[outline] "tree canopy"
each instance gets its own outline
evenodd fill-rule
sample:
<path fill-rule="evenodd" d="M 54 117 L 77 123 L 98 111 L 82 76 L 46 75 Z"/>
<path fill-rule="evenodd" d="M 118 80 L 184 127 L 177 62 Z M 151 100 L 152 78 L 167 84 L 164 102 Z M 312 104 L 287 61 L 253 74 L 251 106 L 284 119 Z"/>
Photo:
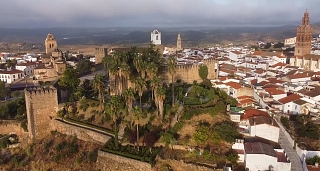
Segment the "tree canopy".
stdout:
<path fill-rule="evenodd" d="M 63 74 L 63 75 L 60 79 L 59 84 L 58 82 L 59 86 L 60 86 L 65 89 L 68 90 L 74 91 L 79 85 L 80 84 L 80 80 L 77 75 L 76 70 L 70 67 L 68 68 L 67 68 Z"/>
<path fill-rule="evenodd" d="M 208 67 L 205 65 L 200 65 L 199 70 L 198 68 L 199 76 L 204 80 L 206 80 L 208 75 Z"/>

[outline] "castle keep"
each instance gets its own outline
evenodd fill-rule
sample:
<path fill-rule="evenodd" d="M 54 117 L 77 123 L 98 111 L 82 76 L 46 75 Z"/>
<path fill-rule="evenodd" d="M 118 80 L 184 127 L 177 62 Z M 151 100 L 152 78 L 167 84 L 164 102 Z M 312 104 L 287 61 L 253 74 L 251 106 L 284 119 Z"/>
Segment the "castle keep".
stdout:
<path fill-rule="evenodd" d="M 52 120 L 56 117 L 58 108 L 58 106 L 57 89 L 53 87 L 44 87 L 40 88 L 32 88 L 26 89 L 24 90 L 26 103 L 27 115 L 28 124 L 29 136 L 32 139 L 37 139 L 45 136 L 45 135 L 49 134 L 52 129 Z"/>

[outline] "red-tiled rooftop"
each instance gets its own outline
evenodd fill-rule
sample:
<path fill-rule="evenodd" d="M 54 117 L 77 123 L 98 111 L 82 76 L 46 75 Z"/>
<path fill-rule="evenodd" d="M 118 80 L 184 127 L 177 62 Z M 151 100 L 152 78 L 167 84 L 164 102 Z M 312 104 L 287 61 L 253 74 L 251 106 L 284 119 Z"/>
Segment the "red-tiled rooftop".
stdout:
<path fill-rule="evenodd" d="M 276 152 L 277 154 L 278 162 L 289 163 L 289 162 L 286 157 L 284 153 L 282 152 Z"/>
<path fill-rule="evenodd" d="M 13 69 L 11 70 L 5 70 L 1 71 L 0 69 L 0 74 L 17 74 L 22 73 L 24 72 L 19 70 Z"/>
<path fill-rule="evenodd" d="M 261 110 L 255 109 L 248 109 L 250 110 L 246 110 L 244 116 L 243 114 L 242 119 L 246 119 L 256 116 L 264 116 L 272 118 L 271 117 L 267 112 Z"/>
<path fill-rule="evenodd" d="M 288 96 L 280 99 L 278 101 L 283 104 L 285 104 L 299 99 L 303 97 L 301 96 L 296 94 L 292 94 Z"/>
<path fill-rule="evenodd" d="M 226 85 L 231 87 L 235 89 L 239 89 L 243 86 L 241 84 L 234 82 L 229 82 L 227 83 L 226 84 Z"/>
<path fill-rule="evenodd" d="M 275 122 L 273 118 L 271 118 L 268 116 L 257 116 L 249 118 L 249 122 L 251 126 L 254 125 L 258 125 L 265 124 L 270 125 L 275 127 L 279 127 L 279 125 Z"/>
<path fill-rule="evenodd" d="M 307 165 L 307 167 L 308 171 L 320 171 L 320 166 L 317 167 L 313 165 Z"/>
<path fill-rule="evenodd" d="M 284 91 L 280 90 L 279 90 L 276 88 L 265 88 L 265 91 L 269 93 L 271 95 L 275 95 L 286 94 Z"/>
<path fill-rule="evenodd" d="M 277 155 L 275 151 L 272 146 L 264 143 L 258 142 L 248 142 L 244 144 L 245 152 L 247 154 L 263 154 L 275 157 L 277 157 Z"/>

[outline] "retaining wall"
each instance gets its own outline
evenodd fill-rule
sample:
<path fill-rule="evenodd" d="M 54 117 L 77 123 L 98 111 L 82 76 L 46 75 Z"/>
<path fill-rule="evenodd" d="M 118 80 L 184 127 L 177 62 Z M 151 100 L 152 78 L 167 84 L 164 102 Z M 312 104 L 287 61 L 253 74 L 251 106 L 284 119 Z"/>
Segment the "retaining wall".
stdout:
<path fill-rule="evenodd" d="M 111 138 L 108 134 L 94 130 L 95 129 L 86 128 L 79 125 L 74 124 L 65 122 L 60 120 L 55 120 L 52 122 L 54 122 L 53 126 L 55 130 L 61 133 L 69 135 L 76 135 L 78 139 L 85 141 L 89 141 L 97 143 L 105 144 Z"/>
<path fill-rule="evenodd" d="M 150 164 L 145 162 L 140 161 L 133 159 L 128 158 L 113 154 L 103 151 L 99 150 L 98 152 L 98 156 L 97 161 L 98 166 L 100 166 L 100 169 L 105 170 L 109 169 L 108 168 L 108 164 L 110 164 L 103 161 L 106 159 L 110 159 L 120 163 L 122 163 L 130 165 L 138 170 L 145 171 L 152 171 L 152 168 Z"/>

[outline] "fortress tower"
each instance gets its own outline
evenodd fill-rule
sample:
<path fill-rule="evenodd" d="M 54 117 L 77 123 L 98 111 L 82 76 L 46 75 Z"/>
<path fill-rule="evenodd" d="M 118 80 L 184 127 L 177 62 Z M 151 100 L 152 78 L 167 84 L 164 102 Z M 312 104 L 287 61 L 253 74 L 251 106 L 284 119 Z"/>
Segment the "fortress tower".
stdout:
<path fill-rule="evenodd" d="M 180 33 L 179 32 L 177 39 L 177 50 L 182 50 L 182 46 Z"/>
<path fill-rule="evenodd" d="M 308 11 L 306 10 L 302 19 L 302 23 L 297 29 L 296 40 L 294 56 L 301 56 L 312 53 L 311 52 L 311 45 L 313 28 L 310 24 L 310 19 Z"/>
<path fill-rule="evenodd" d="M 151 42 L 156 45 L 161 45 L 161 32 L 157 31 L 159 30 L 155 30 L 151 32 Z"/>
<path fill-rule="evenodd" d="M 45 38 L 45 42 L 46 54 L 47 54 L 54 51 L 54 50 L 58 48 L 57 46 L 57 42 L 56 40 L 50 32 L 47 36 L 46 40 Z"/>
<path fill-rule="evenodd" d="M 53 87 L 45 87 L 41 88 L 32 88 L 26 89 L 24 90 L 25 94 L 26 106 L 27 113 L 28 127 L 29 137 L 32 139 L 37 139 L 45 136 L 49 134 L 52 129 L 52 123 L 51 121 L 57 116 L 58 104 L 57 89 Z"/>
<path fill-rule="evenodd" d="M 95 48 L 95 64 L 99 64 L 102 63 L 103 58 L 107 56 L 108 54 L 108 49 L 106 48 Z"/>

